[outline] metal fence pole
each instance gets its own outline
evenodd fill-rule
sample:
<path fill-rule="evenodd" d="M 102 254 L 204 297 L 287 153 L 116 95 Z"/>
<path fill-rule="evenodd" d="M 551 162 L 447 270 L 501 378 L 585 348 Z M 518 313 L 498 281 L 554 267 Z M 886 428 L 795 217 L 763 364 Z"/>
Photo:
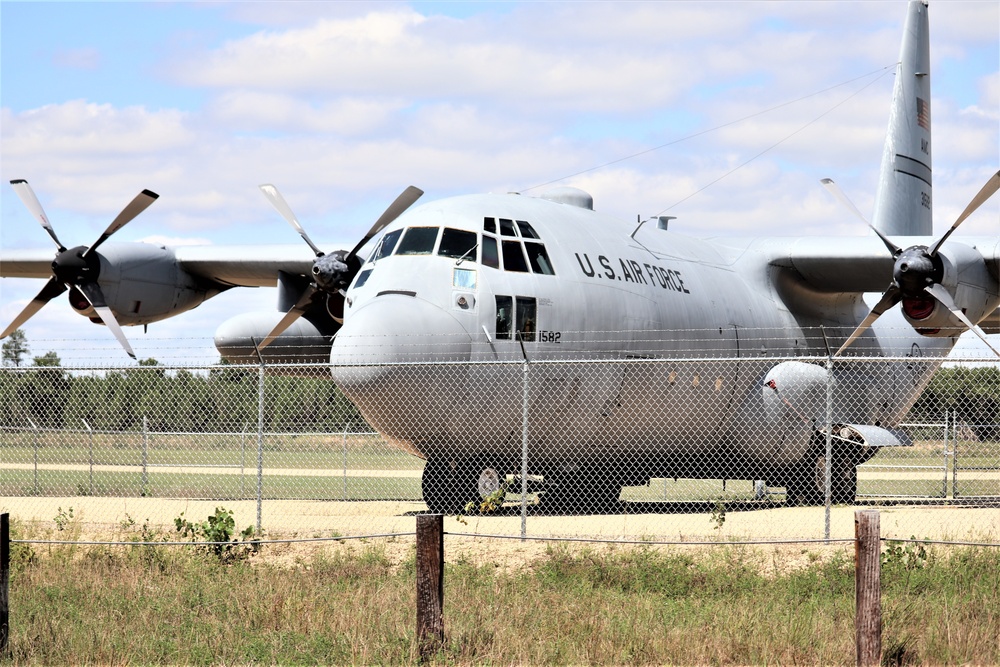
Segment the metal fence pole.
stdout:
<path fill-rule="evenodd" d="M 346 432 L 346 426 L 345 426 L 342 437 L 343 457 L 343 485 L 342 498 L 345 502 L 347 499 L 347 455 Z"/>
<path fill-rule="evenodd" d="M 89 433 L 89 473 L 90 495 L 94 495 L 94 482 L 93 478 L 94 468 L 94 436 L 93 431 L 85 419 L 80 419 Z"/>
<path fill-rule="evenodd" d="M 240 476 L 240 495 L 241 499 L 245 497 L 245 473 L 246 451 L 246 435 L 248 427 L 248 423 L 245 422 L 241 432 L 241 446 L 240 469 L 241 469 Z"/>
<path fill-rule="evenodd" d="M 145 497 L 148 493 L 148 434 L 148 418 L 144 415 L 143 420 L 142 469 L 141 494 Z"/>
<path fill-rule="evenodd" d="M 943 476 L 942 498 L 947 499 L 948 495 L 948 463 L 949 453 L 948 420 L 946 411 L 944 422 L 944 430 L 943 439 L 944 443 L 943 450 L 943 467 L 944 471 Z"/>
<path fill-rule="evenodd" d="M 958 472 L 959 464 L 957 411 L 953 410 L 951 419 L 952 435 L 952 451 L 953 455 L 952 470 L 953 477 L 952 490 L 953 499 L 959 499 Z M 946 429 L 947 427 L 947 412 L 946 410 Z"/>
<path fill-rule="evenodd" d="M 527 492 L 528 458 L 528 408 L 529 386 L 529 364 L 528 359 L 524 351 L 522 342 L 523 361 L 522 366 L 523 373 L 522 408 L 522 441 L 521 464 L 521 537 L 526 538 Z"/>
<path fill-rule="evenodd" d="M 265 387 L 265 365 L 262 357 L 258 354 L 260 361 L 258 380 L 258 400 L 257 465 L 256 526 L 257 534 L 260 535 L 262 530 L 262 482 L 263 460 Z"/>
<path fill-rule="evenodd" d="M 828 356 L 826 364 L 827 373 L 826 392 L 826 428 L 824 481 L 825 491 L 824 530 L 824 539 L 830 540 L 831 530 L 832 475 L 832 426 L 833 392 L 833 361 L 832 356 Z"/>
<path fill-rule="evenodd" d="M 40 494 L 40 490 L 38 476 L 39 441 L 40 437 L 38 428 L 32 420 L 29 417 L 27 420 L 31 426 L 35 435 L 34 440 L 33 454 L 34 480 L 34 492 L 36 496 Z"/>

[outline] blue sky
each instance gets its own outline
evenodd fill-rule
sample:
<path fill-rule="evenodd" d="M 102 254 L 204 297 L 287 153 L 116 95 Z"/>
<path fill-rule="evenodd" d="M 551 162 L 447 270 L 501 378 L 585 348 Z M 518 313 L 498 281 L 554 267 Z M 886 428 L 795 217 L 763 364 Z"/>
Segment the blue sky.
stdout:
<path fill-rule="evenodd" d="M 348 2 L 164 3 L 0 3 L 0 170 L 4 179 L 27 178 L 65 242 L 88 243 L 138 190 L 150 187 L 161 199 L 114 238 L 121 240 L 159 239 L 174 243 L 296 243 L 297 237 L 270 209 L 255 186 L 276 182 L 320 245 L 350 247 L 399 190 L 414 183 L 433 199 L 468 192 L 521 190 L 683 138 L 856 78 L 850 83 L 754 119 L 563 181 L 592 191 L 597 207 L 629 219 L 673 207 L 677 230 L 700 234 L 863 234 L 817 182 L 833 176 L 863 212 L 870 212 L 892 85 L 892 74 L 864 77 L 896 62 L 906 2 L 722 2 L 356 3 Z M 1000 162 L 1000 2 L 939 1 L 931 4 L 936 226 L 945 228 Z M 273 290 L 245 290 L 224 295 L 190 313 L 151 327 L 148 336 L 127 330 L 141 356 L 144 342 L 186 336 L 209 342 L 220 322 L 244 310 L 273 309 Z M 54 341 L 53 330 L 103 342 L 109 334 L 75 315 L 60 301 L 51 303 L 25 327 L 36 348 L 64 347 L 66 357 L 75 343 Z M 5 183 L 0 189 L 0 248 L 47 248 L 48 239 Z M 41 287 L 36 281 L 0 280 L 0 320 L 9 321 Z M 687 196 L 851 96 L 850 100 L 776 149 L 695 197 Z M 993 201 L 963 227 L 962 234 L 997 233 L 1000 205 Z"/>

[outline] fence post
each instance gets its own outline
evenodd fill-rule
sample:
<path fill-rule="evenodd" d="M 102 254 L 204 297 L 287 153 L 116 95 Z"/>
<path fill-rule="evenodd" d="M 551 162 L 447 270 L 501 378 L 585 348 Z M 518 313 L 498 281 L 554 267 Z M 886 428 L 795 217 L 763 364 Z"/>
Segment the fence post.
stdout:
<path fill-rule="evenodd" d="M 33 429 L 34 435 L 33 460 L 34 464 L 34 492 L 36 496 L 40 494 L 40 490 L 38 476 L 38 463 L 40 442 L 39 444 L 40 435 L 38 428 L 34 422 L 29 417 L 27 420 Z"/>
<path fill-rule="evenodd" d="M 142 426 L 143 430 L 142 453 L 142 466 L 141 495 L 144 497 L 148 495 L 148 440 L 149 436 L 148 425 L 148 417 L 144 415 Z"/>
<path fill-rule="evenodd" d="M 828 356 L 826 364 L 827 375 L 826 384 L 826 422 L 824 486 L 825 491 L 824 530 L 824 539 L 829 540 L 831 532 L 832 475 L 832 458 L 833 454 L 832 441 L 833 386 L 834 380 L 832 356 Z"/>
<path fill-rule="evenodd" d="M 81 419 L 81 421 L 89 433 L 89 473 L 90 495 L 94 496 L 94 482 L 93 478 L 94 468 L 94 436 L 93 431 L 85 419 Z"/>
<path fill-rule="evenodd" d="M 877 510 L 856 510 L 855 515 L 856 581 L 856 664 L 860 667 L 878 667 L 881 663 L 881 629 L 880 556 L 880 516 Z"/>
<path fill-rule="evenodd" d="M 9 514 L 4 512 L 0 517 L 0 655 L 4 654 L 8 648 L 9 630 L 9 579 L 10 545 Z"/>
<path fill-rule="evenodd" d="M 952 497 L 957 500 L 960 495 L 958 483 L 959 456 L 958 447 L 958 438 L 957 415 L 957 411 L 952 411 L 951 425 L 952 429 L 952 455 L 953 453 L 952 470 L 953 479 L 952 486 Z M 947 411 L 946 413 L 946 429 L 947 427 Z"/>
<path fill-rule="evenodd" d="M 258 381 L 258 407 L 257 462 L 256 530 L 258 537 L 262 531 L 262 483 L 263 461 L 264 426 L 265 386 L 265 366 L 264 361 L 258 350 L 258 355 L 260 362 Z"/>
<path fill-rule="evenodd" d="M 443 645 L 444 639 L 443 610 L 443 575 L 444 571 L 443 524 L 444 514 L 421 514 L 416 516 L 416 610 L 417 636 L 420 658 L 423 660 L 434 653 Z"/>
<path fill-rule="evenodd" d="M 527 491 L 528 463 L 528 412 L 529 390 L 529 361 L 524 351 L 523 342 L 521 344 L 523 359 L 522 420 L 522 441 L 521 466 L 521 539 L 526 538 Z"/>

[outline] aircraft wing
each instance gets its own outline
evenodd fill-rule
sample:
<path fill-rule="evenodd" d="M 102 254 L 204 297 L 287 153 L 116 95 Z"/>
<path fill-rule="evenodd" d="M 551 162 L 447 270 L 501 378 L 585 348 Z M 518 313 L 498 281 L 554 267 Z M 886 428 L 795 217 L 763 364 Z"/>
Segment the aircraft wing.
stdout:
<path fill-rule="evenodd" d="M 792 271 L 798 279 L 817 291 L 849 293 L 871 293 L 884 291 L 891 282 L 894 263 L 893 257 L 880 239 L 874 236 L 859 237 L 816 237 L 749 239 L 742 242 L 736 239 L 712 239 L 721 248 L 731 250 L 730 259 L 735 266 L 748 261 L 761 262 L 770 267 Z M 1000 281 L 1000 238 L 952 237 L 948 244 L 961 244 L 979 254 L 994 280 Z M 937 240 L 932 237 L 891 237 L 892 241 L 902 249 L 918 245 L 929 246 Z M 949 249 L 946 245 L 942 253 L 947 255 Z"/>
<path fill-rule="evenodd" d="M 4 250 L 0 257 L 0 277 L 36 278 L 45 279 L 51 277 L 54 254 L 53 249 L 31 249 L 29 250 Z"/>
<path fill-rule="evenodd" d="M 314 258 L 313 254 L 305 244 L 284 245 L 270 245 L 222 246 L 216 245 L 168 247 L 178 265 L 188 274 L 220 287 L 244 286 L 255 287 L 276 285 L 278 271 L 309 276 Z M 53 249 L 4 249 L 0 255 L 0 277 L 48 279 L 52 275 Z M 101 253 L 120 261 L 130 262 L 132 257 L 142 257 L 132 249 L 151 244 L 120 243 L 107 243 Z"/>
<path fill-rule="evenodd" d="M 217 246 L 213 245 L 176 247 L 174 251 L 177 261 L 187 273 L 226 286 L 238 286 L 257 287 L 277 285 L 278 271 L 294 274 L 310 275 L 315 256 L 305 244 L 285 245 Z M 327 247 L 340 247 L 335 244 Z"/>

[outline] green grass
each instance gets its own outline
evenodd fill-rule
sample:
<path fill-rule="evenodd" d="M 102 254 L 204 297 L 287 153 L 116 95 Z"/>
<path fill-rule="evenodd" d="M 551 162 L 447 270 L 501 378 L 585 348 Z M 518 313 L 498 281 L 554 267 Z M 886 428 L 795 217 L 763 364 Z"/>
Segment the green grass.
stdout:
<path fill-rule="evenodd" d="M 450 558 L 446 542 L 445 603 L 445 646 L 430 662 L 440 664 L 854 664 L 853 566 L 844 550 L 823 554 L 729 547 L 695 551 L 636 548 L 602 549 L 555 546 L 514 568 L 499 567 L 509 546 L 501 543 L 481 557 Z M 225 566 L 209 555 L 184 548 L 34 546 L 15 545 L 11 575 L 11 652 L 3 664 L 416 664 L 414 563 L 411 545 L 401 545 L 393 558 L 386 542 L 330 546 L 279 564 L 270 546 L 250 560 Z M 1000 663 L 1000 551 L 992 548 L 929 550 L 901 549 L 883 568 L 883 648 L 892 664 Z"/>

